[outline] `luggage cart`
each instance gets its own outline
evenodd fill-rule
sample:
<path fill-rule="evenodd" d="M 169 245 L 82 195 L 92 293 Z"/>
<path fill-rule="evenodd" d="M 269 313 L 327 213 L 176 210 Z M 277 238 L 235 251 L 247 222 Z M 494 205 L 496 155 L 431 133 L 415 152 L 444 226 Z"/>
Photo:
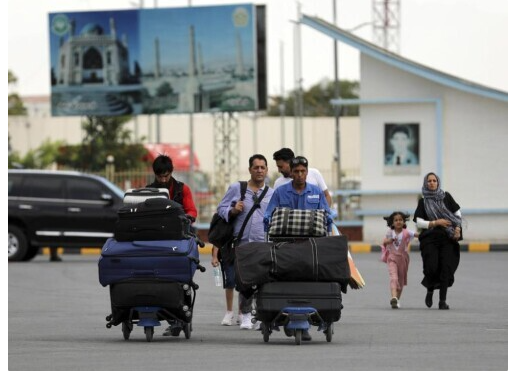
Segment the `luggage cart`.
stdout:
<path fill-rule="evenodd" d="M 196 292 L 198 285 L 194 283 L 162 282 L 158 280 L 151 281 L 146 279 L 145 281 L 135 280 L 129 280 L 111 285 L 110 290 L 112 313 L 106 317 L 107 328 L 121 324 L 122 333 L 125 340 L 129 339 L 135 325 L 143 327 L 147 342 L 153 341 L 154 327 L 159 326 L 161 321 L 167 321 L 171 326 L 171 335 L 178 337 L 183 330 L 185 338 L 190 340 L 192 329 L 192 321 Z M 139 289 L 141 281 L 146 283 L 144 292 Z M 168 292 L 165 294 L 162 289 L 158 289 L 159 285 Z M 128 294 L 131 290 L 132 294 Z"/>
<path fill-rule="evenodd" d="M 313 284 L 318 284 L 337 285 L 338 288 L 332 296 L 327 295 L 327 300 L 332 300 L 337 303 L 339 298 L 339 311 L 334 310 L 335 315 L 323 316 L 314 304 L 317 299 L 310 292 L 289 296 L 283 292 L 282 302 L 290 303 L 279 308 L 279 305 L 271 310 L 263 310 L 262 305 L 266 299 L 265 294 L 266 288 L 276 283 L 267 283 L 258 288 L 255 294 L 256 300 L 256 308 L 253 312 L 255 317 L 254 321 L 261 321 L 260 327 L 264 342 L 268 342 L 273 331 L 280 331 L 281 326 L 287 337 L 294 337 L 296 346 L 302 344 L 302 335 L 305 330 L 309 331 L 312 326 L 316 327 L 325 334 L 326 342 L 331 342 L 333 333 L 333 323 L 341 318 L 341 291 L 340 286 L 336 283 L 330 283 L 316 282 Z M 269 232 L 271 220 L 265 220 L 265 238 L 267 242 L 272 242 L 276 243 L 285 242 L 295 242 L 321 236 L 302 235 L 300 236 L 271 236 Z M 290 289 L 295 286 L 306 285 L 310 283 L 300 282 L 282 282 L 285 291 L 288 284 Z M 328 230 L 330 230 L 332 220 L 327 216 Z"/>

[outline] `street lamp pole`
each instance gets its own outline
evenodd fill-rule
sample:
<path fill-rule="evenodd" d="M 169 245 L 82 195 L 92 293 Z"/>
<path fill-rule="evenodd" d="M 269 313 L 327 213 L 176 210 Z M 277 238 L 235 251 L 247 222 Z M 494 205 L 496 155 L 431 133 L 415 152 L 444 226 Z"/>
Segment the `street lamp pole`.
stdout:
<path fill-rule="evenodd" d="M 193 195 L 195 191 L 194 166 L 194 115 L 193 110 L 189 115 L 189 179 L 188 177 L 189 184 L 188 184 L 191 190 Z M 192 7 L 192 0 L 188 0 L 188 7 Z M 201 66 L 198 67 L 201 68 Z"/>
<path fill-rule="evenodd" d="M 336 175 L 336 189 L 339 190 L 341 189 L 341 148 L 340 141 L 340 120 L 339 113 L 340 107 L 336 105 L 334 106 L 335 126 L 335 145 L 336 153 L 335 157 L 336 169 L 335 173 Z M 339 100 L 340 96 L 338 78 L 338 44 L 336 39 L 334 39 L 334 90 L 335 98 Z M 342 206 L 341 204 L 342 200 L 341 195 L 337 195 L 336 199 L 337 201 L 337 207 L 338 217 L 341 221 L 342 217 Z M 333 23 L 336 27 L 337 17 L 336 0 L 333 0 Z"/>

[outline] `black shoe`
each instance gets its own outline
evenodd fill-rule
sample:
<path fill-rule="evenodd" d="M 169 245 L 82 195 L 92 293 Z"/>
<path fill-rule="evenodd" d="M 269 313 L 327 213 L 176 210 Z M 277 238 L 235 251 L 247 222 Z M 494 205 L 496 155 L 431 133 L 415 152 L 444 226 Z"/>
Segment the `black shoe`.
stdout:
<path fill-rule="evenodd" d="M 433 303 L 432 298 L 433 300 L 433 291 L 427 291 L 427 294 L 425 298 L 425 303 L 428 308 L 431 308 Z"/>
<path fill-rule="evenodd" d="M 62 260 L 63 259 L 58 256 L 51 256 L 50 259 L 51 262 L 61 262 Z"/>
<path fill-rule="evenodd" d="M 442 310 L 448 310 L 450 309 L 448 304 L 444 301 L 440 301 L 439 304 L 439 309 Z"/>
<path fill-rule="evenodd" d="M 304 341 L 310 341 L 312 340 L 311 335 L 310 335 L 308 330 L 303 330 L 302 333 L 301 339 Z"/>
<path fill-rule="evenodd" d="M 284 327 L 284 332 L 287 337 L 290 337 L 294 335 L 294 331 L 291 329 Z"/>
<path fill-rule="evenodd" d="M 181 331 L 181 327 L 171 325 L 170 327 L 169 325 L 163 333 L 163 336 L 179 336 L 179 335 Z"/>

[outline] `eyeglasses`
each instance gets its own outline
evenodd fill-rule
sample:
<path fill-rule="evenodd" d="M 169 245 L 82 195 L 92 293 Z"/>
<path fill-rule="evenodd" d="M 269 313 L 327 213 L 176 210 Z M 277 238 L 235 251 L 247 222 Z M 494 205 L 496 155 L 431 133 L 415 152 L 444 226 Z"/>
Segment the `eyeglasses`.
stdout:
<path fill-rule="evenodd" d="M 296 157 L 291 160 L 291 164 L 293 165 L 297 165 L 301 164 L 302 165 L 306 165 L 307 167 L 308 162 L 306 158 L 302 157 Z"/>

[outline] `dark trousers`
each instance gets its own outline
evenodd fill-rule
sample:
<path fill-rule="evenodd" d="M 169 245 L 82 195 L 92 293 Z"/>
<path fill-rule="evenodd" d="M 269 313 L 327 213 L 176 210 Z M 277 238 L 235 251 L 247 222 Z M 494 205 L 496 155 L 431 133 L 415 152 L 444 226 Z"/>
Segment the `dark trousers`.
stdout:
<path fill-rule="evenodd" d="M 460 259 L 460 247 L 458 243 L 448 238 L 448 235 L 437 235 L 427 239 L 420 240 L 420 247 L 423 264 L 423 271 L 424 277 L 421 283 L 430 291 L 441 288 L 445 289 L 452 286 L 454 282 L 454 274 L 458 266 Z"/>

